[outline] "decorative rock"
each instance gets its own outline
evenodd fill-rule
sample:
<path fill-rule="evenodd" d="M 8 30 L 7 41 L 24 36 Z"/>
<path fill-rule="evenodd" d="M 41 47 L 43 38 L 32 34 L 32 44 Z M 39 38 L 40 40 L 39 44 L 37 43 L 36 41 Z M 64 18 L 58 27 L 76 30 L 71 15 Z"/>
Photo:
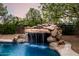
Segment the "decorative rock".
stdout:
<path fill-rule="evenodd" d="M 58 42 L 52 42 L 48 45 L 51 47 L 57 47 L 58 46 Z"/>
<path fill-rule="evenodd" d="M 21 34 L 19 35 L 18 36 L 18 40 L 20 38 L 25 39 L 25 34 Z"/>
<path fill-rule="evenodd" d="M 61 40 L 62 36 L 62 32 L 61 27 L 60 29 L 57 25 L 51 24 L 43 24 L 41 25 L 34 26 L 32 27 L 27 27 L 25 30 L 25 34 L 26 32 L 25 36 L 26 36 L 24 39 L 22 35 L 21 34 L 18 38 L 18 42 L 23 42 L 24 40 L 25 39 L 28 43 L 28 32 L 35 33 L 48 33 L 52 35 L 48 37 L 47 40 L 48 41 L 50 46 L 54 46 L 52 47 L 58 46 L 59 43 L 59 45 L 64 44 L 64 41 Z"/>
<path fill-rule="evenodd" d="M 57 35 L 58 30 L 57 29 L 53 29 L 55 30 L 51 31 L 51 36 L 55 36 L 54 37 Z"/>
<path fill-rule="evenodd" d="M 37 28 L 37 26 L 33 26 L 33 28 Z"/>
<path fill-rule="evenodd" d="M 13 42 L 16 43 L 17 43 L 17 38 L 13 38 Z"/>
<path fill-rule="evenodd" d="M 62 34 L 59 30 L 56 37 L 58 39 L 62 39 Z"/>
<path fill-rule="evenodd" d="M 25 42 L 25 39 L 22 39 L 20 38 L 16 41 L 19 42 Z"/>
<path fill-rule="evenodd" d="M 40 29 L 44 27 L 42 25 L 38 25 L 37 28 Z"/>
<path fill-rule="evenodd" d="M 26 29 L 31 29 L 33 27 L 27 26 Z"/>
<path fill-rule="evenodd" d="M 18 37 L 18 35 L 17 35 L 13 38 L 17 39 Z"/>
<path fill-rule="evenodd" d="M 60 40 L 58 43 L 58 45 L 64 45 L 65 44 L 64 40 Z"/>
<path fill-rule="evenodd" d="M 21 34 L 22 35 L 17 35 L 13 40 L 13 42 L 25 42 L 25 35 Z"/>
<path fill-rule="evenodd" d="M 42 24 L 42 26 L 48 26 L 48 24 Z"/>
<path fill-rule="evenodd" d="M 48 42 L 55 42 L 56 40 L 56 38 L 54 38 L 51 36 L 50 35 L 47 39 Z"/>
<path fill-rule="evenodd" d="M 62 29 L 58 30 L 62 35 L 62 30 L 60 30 Z"/>
<path fill-rule="evenodd" d="M 47 29 L 26 29 L 25 32 L 37 33 L 49 33 L 51 32 Z"/>
<path fill-rule="evenodd" d="M 13 38 L 13 42 L 17 42 L 18 38 L 18 35 L 17 35 Z"/>
<path fill-rule="evenodd" d="M 55 29 L 56 25 L 51 25 L 49 26 L 44 27 L 46 26 L 43 27 L 49 30 L 52 31 Z"/>

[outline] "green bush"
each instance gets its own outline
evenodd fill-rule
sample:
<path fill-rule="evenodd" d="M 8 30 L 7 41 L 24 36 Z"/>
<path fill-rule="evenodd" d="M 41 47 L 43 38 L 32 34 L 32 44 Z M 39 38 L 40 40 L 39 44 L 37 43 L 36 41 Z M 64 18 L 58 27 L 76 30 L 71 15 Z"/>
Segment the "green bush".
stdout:
<path fill-rule="evenodd" d="M 0 24 L 0 34 L 15 34 L 16 32 L 16 25 L 14 24 Z"/>
<path fill-rule="evenodd" d="M 36 26 L 37 24 L 41 24 L 41 21 L 39 20 L 28 20 L 27 23 L 28 26 Z"/>

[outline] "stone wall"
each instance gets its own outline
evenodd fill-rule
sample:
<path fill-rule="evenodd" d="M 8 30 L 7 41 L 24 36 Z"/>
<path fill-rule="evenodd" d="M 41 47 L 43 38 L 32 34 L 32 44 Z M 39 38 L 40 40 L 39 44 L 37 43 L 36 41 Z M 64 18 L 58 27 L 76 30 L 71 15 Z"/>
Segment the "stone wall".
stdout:
<path fill-rule="evenodd" d="M 56 25 L 52 24 L 44 24 L 40 25 L 34 26 L 30 28 L 26 28 L 25 31 L 26 32 L 32 32 L 36 33 L 34 32 L 44 33 L 42 32 L 50 33 L 50 35 L 47 39 L 48 43 L 49 41 L 49 46 L 53 46 L 52 47 L 65 44 L 64 41 L 63 39 L 62 41 L 62 29 Z"/>
<path fill-rule="evenodd" d="M 31 27 L 28 28 L 28 26 L 25 30 L 25 33 L 27 33 L 23 36 L 27 39 L 25 39 L 28 43 L 28 32 L 32 32 L 36 33 L 34 32 L 43 33 L 49 33 L 51 35 L 47 38 L 47 42 L 49 42 L 49 46 L 56 47 L 54 46 L 63 45 L 64 44 L 64 40 L 62 40 L 62 32 L 61 28 L 60 28 L 57 26 L 53 24 L 42 24 L 44 25 L 40 25 Z M 20 36 L 21 36 L 21 35 L 20 34 Z M 24 39 L 24 38 L 23 37 L 23 39 Z"/>
<path fill-rule="evenodd" d="M 62 29 L 55 25 L 52 26 L 52 25 L 47 29 L 50 31 L 50 35 L 47 39 L 48 43 L 49 41 L 49 46 L 52 47 L 56 47 L 60 45 L 64 45 L 65 44 L 63 39 L 62 41 Z"/>

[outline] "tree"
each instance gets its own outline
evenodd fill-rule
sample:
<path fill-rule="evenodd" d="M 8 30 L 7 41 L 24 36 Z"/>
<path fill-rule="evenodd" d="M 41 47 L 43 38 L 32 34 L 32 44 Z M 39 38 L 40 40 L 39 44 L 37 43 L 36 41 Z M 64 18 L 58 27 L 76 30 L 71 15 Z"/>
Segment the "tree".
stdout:
<path fill-rule="evenodd" d="M 44 19 L 46 19 L 50 21 L 54 21 L 52 22 L 56 23 L 60 21 L 59 18 L 62 18 L 69 17 L 69 21 L 73 21 L 73 18 L 75 18 L 79 19 L 79 4 L 71 3 L 73 4 L 67 3 L 60 3 L 62 4 L 58 3 L 54 3 L 50 4 L 50 3 L 47 4 L 43 3 L 42 5 L 41 3 L 42 9 L 42 11 Z"/>
<path fill-rule="evenodd" d="M 60 17 L 64 14 L 64 4 L 52 3 L 53 4 L 47 3 L 49 4 L 41 4 L 42 8 L 42 11 L 44 19 L 48 20 L 48 22 L 54 21 L 52 22 L 57 23 L 58 22 Z"/>
<path fill-rule="evenodd" d="M 7 19 L 5 18 L 8 16 L 6 16 L 8 13 L 6 5 L 5 7 L 1 2 L 0 5 L 0 20 L 3 20 L 4 23 Z"/>
<path fill-rule="evenodd" d="M 36 25 L 38 24 L 43 22 L 42 21 L 40 11 L 36 10 L 38 9 L 30 8 L 30 9 L 26 15 L 26 19 L 28 20 L 29 24 L 33 23 L 31 24 Z"/>

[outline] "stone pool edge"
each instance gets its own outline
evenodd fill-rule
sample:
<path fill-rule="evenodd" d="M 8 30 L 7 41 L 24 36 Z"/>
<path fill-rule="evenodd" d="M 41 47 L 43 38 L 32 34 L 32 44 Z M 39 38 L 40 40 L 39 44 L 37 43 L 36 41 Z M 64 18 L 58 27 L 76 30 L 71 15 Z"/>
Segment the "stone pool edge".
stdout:
<path fill-rule="evenodd" d="M 78 52 L 77 54 L 74 50 L 72 50 L 71 46 L 72 46 L 69 42 L 65 42 L 65 44 L 63 48 L 61 49 L 57 49 L 53 47 L 48 47 L 51 49 L 55 49 L 60 55 L 61 56 L 79 56 Z"/>

